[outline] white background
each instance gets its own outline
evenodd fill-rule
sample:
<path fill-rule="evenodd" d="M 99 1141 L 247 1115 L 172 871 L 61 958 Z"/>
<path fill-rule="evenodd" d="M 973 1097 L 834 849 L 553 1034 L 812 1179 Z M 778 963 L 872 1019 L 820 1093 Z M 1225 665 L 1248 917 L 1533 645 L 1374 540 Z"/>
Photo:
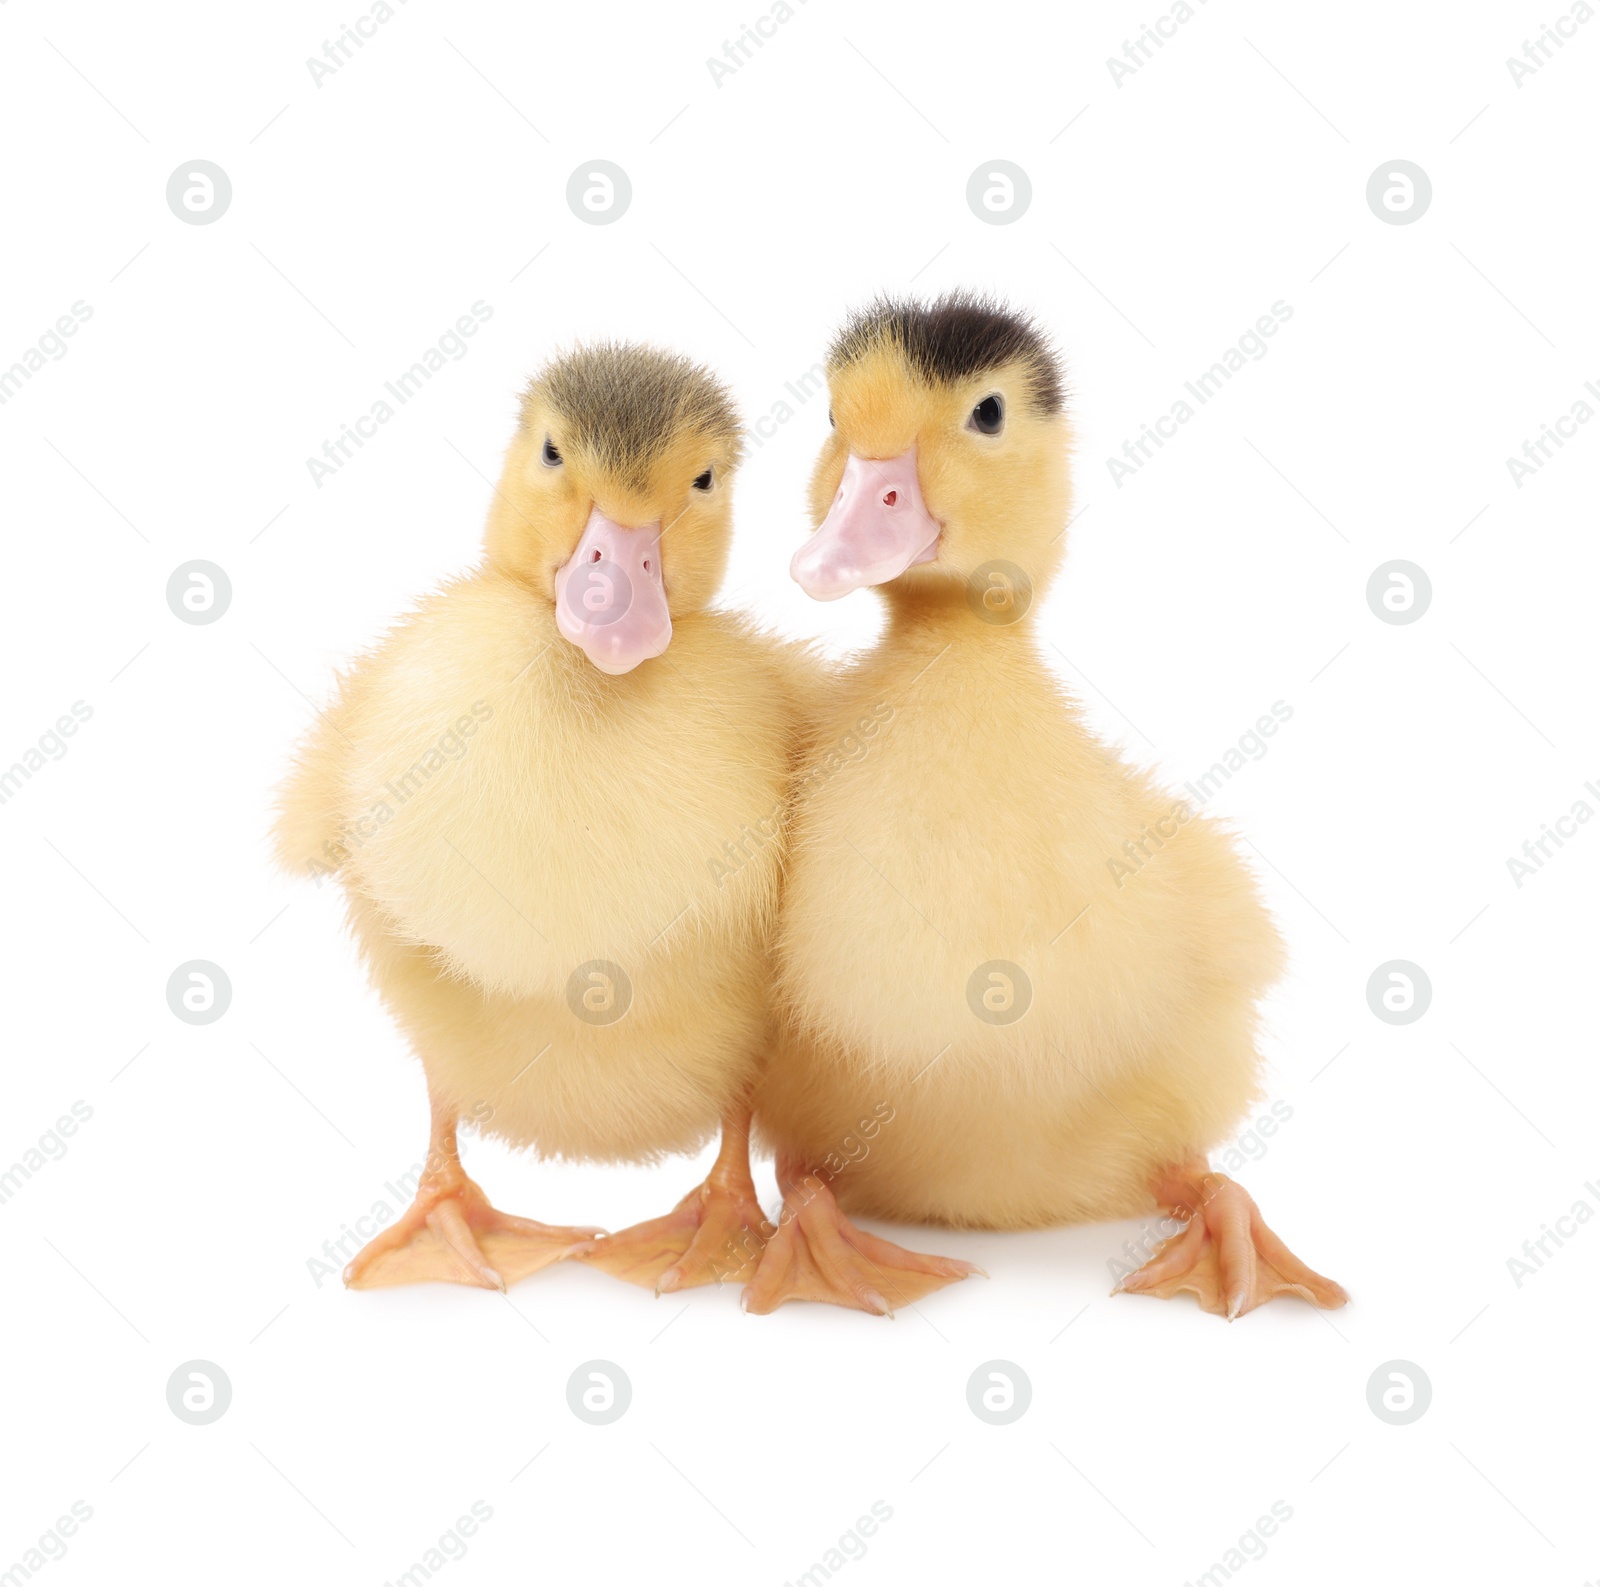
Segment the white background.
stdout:
<path fill-rule="evenodd" d="M 1556 4 L 1286 7 L 1213 0 L 1119 87 L 1105 65 L 1156 7 L 807 3 L 719 87 L 705 63 L 765 8 L 408 3 L 320 87 L 306 67 L 355 5 L 84 7 L 19 0 L 0 6 L 4 367 L 82 299 L 93 317 L 0 411 L 6 547 L 0 764 L 19 758 L 78 699 L 94 716 L 1 810 L 8 973 L 0 1168 L 19 1158 L 78 1099 L 94 1117 L 0 1208 L 6 1372 L 1 1570 L 79 1499 L 94 1510 L 46 1581 L 385 1583 L 481 1500 L 493 1510 L 450 1583 L 591 1579 L 781 1584 L 799 1577 L 877 1500 L 894 1509 L 846 1580 L 1192 1581 L 1280 1499 L 1294 1510 L 1249 1581 L 1581 1582 L 1600 1572 L 1591 1462 L 1598 1226 L 1587 1224 L 1518 1288 L 1506 1262 L 1580 1198 L 1599 1209 L 1592 922 L 1600 830 L 1588 825 L 1519 889 L 1505 863 L 1600 778 L 1592 701 L 1596 424 L 1518 488 L 1504 461 L 1599 382 L 1592 147 L 1600 20 L 1517 87 L 1506 65 Z M 1294 718 L 1221 796 L 1292 944 L 1292 971 L 1270 1005 L 1268 1096 L 1294 1113 L 1244 1180 L 1293 1247 L 1353 1293 L 1338 1314 L 1280 1302 L 1229 1327 L 1184 1301 L 1110 1298 L 1107 1265 L 1138 1226 L 905 1238 L 991 1270 L 886 1322 L 815 1306 L 745 1318 L 728 1289 L 660 1300 L 569 1263 L 500 1296 L 446 1287 L 352 1295 L 306 1265 L 423 1152 L 422 1079 L 358 972 L 334 894 L 274 873 L 266 853 L 270 792 L 338 665 L 439 578 L 471 564 L 520 384 L 573 335 L 648 336 L 722 370 L 753 419 L 818 359 L 843 310 L 876 291 L 991 286 L 1042 316 L 1070 360 L 1080 515 L 1041 629 L 1045 655 L 1105 735 L 1176 783 L 1199 774 L 1279 699 Z M 818 398 L 777 427 L 744 468 L 728 597 L 794 632 L 871 643 L 876 602 L 813 606 L 785 578 L 825 409 Z M 691 1162 L 638 1172 L 542 1165 L 469 1141 L 467 1164 L 502 1206 L 549 1221 L 621 1225 L 662 1211 L 696 1180 Z M 320 489 L 304 462 L 480 299 L 494 311 L 467 351 Z M 1294 310 L 1270 348 L 1120 489 L 1105 462 L 1279 299 Z M 199 957 L 226 967 L 234 1002 L 215 1025 L 180 1024 L 164 999 L 173 967 Z M 564 202 L 569 174 L 599 157 L 630 173 L 633 204 L 614 226 L 581 225 Z M 180 225 L 163 197 L 173 168 L 199 157 L 229 173 L 233 203 L 214 225 Z M 568 1375 L 593 1357 L 619 1363 L 634 1385 L 627 1416 L 593 1428 L 567 1410 Z M 1013 225 L 983 225 L 964 201 L 974 167 L 1003 157 L 1030 174 L 1032 205 Z M 1372 570 L 1401 557 L 1428 571 L 1433 605 L 1410 626 L 1380 623 L 1363 594 Z M 1400 957 L 1427 970 L 1434 1001 L 1416 1024 L 1384 1025 L 1365 1000 L 1372 969 Z M 1374 168 L 1401 157 L 1427 170 L 1434 199 L 1414 225 L 1381 224 L 1364 198 Z M 192 557 L 227 569 L 233 605 L 210 627 L 175 620 L 165 581 Z M 195 1357 L 227 1372 L 231 1409 L 203 1428 L 168 1411 L 167 1377 Z M 996 1357 L 1028 1373 L 1029 1413 L 997 1428 L 968 1411 L 968 1376 Z M 1368 1377 L 1399 1358 L 1432 1380 L 1429 1412 L 1397 1428 L 1368 1410 Z"/>

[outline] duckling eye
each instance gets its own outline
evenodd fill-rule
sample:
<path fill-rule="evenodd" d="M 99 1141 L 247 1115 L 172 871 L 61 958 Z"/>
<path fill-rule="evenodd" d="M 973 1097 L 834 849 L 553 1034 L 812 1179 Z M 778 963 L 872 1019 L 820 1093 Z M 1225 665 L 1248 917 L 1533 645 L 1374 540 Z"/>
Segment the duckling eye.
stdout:
<path fill-rule="evenodd" d="M 549 437 L 545 437 L 541 454 L 543 464 L 548 467 L 559 467 L 563 461 L 561 455 Z"/>
<path fill-rule="evenodd" d="M 989 395 L 974 407 L 968 422 L 968 427 L 984 435 L 997 435 L 1002 431 L 1004 420 L 1004 412 L 1002 400 L 998 395 Z"/>
<path fill-rule="evenodd" d="M 827 416 L 830 428 L 834 428 L 835 424 L 833 411 L 830 405 Z"/>
<path fill-rule="evenodd" d="M 702 491 L 710 491 L 713 481 L 713 470 L 709 467 L 693 481 L 693 488 Z"/>

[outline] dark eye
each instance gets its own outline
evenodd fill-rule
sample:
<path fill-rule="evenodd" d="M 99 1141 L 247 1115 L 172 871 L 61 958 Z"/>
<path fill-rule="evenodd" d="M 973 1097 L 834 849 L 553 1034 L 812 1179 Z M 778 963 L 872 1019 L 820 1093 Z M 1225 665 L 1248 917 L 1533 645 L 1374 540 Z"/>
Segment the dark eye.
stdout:
<path fill-rule="evenodd" d="M 835 427 L 834 417 L 831 405 L 828 410 L 828 422 L 831 428 Z"/>
<path fill-rule="evenodd" d="M 1001 398 L 997 395 L 990 395 L 975 406 L 969 419 L 969 427 L 984 435 L 997 435 L 1002 431 L 1004 420 L 1004 410 Z"/>
<path fill-rule="evenodd" d="M 543 444 L 541 456 L 544 464 L 549 467 L 556 467 L 561 465 L 563 460 L 560 453 L 548 436 L 546 437 Z"/>
<path fill-rule="evenodd" d="M 713 481 L 713 471 L 709 467 L 693 481 L 693 488 L 702 491 L 710 491 Z"/>

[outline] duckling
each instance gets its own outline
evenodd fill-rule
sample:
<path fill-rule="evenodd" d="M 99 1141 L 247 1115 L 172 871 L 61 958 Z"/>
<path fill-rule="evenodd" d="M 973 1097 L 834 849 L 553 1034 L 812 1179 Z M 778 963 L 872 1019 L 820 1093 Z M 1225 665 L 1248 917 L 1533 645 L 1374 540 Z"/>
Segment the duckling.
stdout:
<path fill-rule="evenodd" d="M 275 840 L 283 864 L 337 874 L 372 982 L 423 1065 L 431 1115 L 429 1157 L 412 1206 L 352 1259 L 344 1278 L 354 1288 L 437 1280 L 499 1289 L 565 1256 L 584 1256 L 642 1283 L 695 1284 L 750 1271 L 765 1225 L 748 1170 L 749 1093 L 764 1042 L 792 731 L 792 662 L 738 617 L 708 609 L 725 570 L 741 427 L 726 389 L 690 360 L 645 346 L 597 344 L 557 357 L 530 383 L 487 520 L 482 566 L 429 595 L 342 679 L 337 700 L 316 725 L 283 792 Z M 596 1228 L 551 1226 L 499 1211 L 463 1169 L 457 1138 L 461 1121 L 543 1156 L 631 1163 L 695 1149 L 724 1127 L 718 1166 L 671 1218 L 605 1244 Z"/>
<path fill-rule="evenodd" d="M 799 771 L 777 954 L 778 1041 L 757 1093 L 757 1131 L 776 1150 L 786 1212 L 745 1295 L 752 1311 L 807 1297 L 878 1311 L 965 1275 L 859 1235 L 847 1214 L 964 1227 L 1016 1229 L 1140 1215 L 1160 1205 L 1186 1225 L 1120 1288 L 1164 1297 L 1186 1290 L 1230 1320 L 1285 1292 L 1334 1308 L 1346 1293 L 1305 1265 L 1270 1231 L 1244 1187 L 1208 1168 L 1206 1157 L 1258 1095 L 1257 1001 L 1281 971 L 1282 942 L 1227 834 L 1095 739 L 1040 659 L 1032 615 L 1057 566 L 1069 511 L 1068 434 L 1060 362 L 1036 324 L 986 299 L 955 293 L 930 303 L 879 301 L 846 324 L 827 360 L 833 426 L 811 478 L 812 534 L 790 569 L 811 596 L 829 601 L 871 585 L 889 607 L 882 641 L 838 681 L 813 732 L 818 756 L 873 723 L 863 754 Z"/>

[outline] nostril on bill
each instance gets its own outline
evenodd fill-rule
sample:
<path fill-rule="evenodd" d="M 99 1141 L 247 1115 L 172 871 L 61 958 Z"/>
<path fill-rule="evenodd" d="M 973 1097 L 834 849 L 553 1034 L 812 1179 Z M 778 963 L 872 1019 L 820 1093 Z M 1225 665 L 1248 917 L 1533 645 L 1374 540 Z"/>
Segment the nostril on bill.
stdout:
<path fill-rule="evenodd" d="M 897 491 L 891 490 L 886 493 L 882 499 L 883 503 L 886 507 L 892 507 L 896 505 L 897 499 Z"/>

